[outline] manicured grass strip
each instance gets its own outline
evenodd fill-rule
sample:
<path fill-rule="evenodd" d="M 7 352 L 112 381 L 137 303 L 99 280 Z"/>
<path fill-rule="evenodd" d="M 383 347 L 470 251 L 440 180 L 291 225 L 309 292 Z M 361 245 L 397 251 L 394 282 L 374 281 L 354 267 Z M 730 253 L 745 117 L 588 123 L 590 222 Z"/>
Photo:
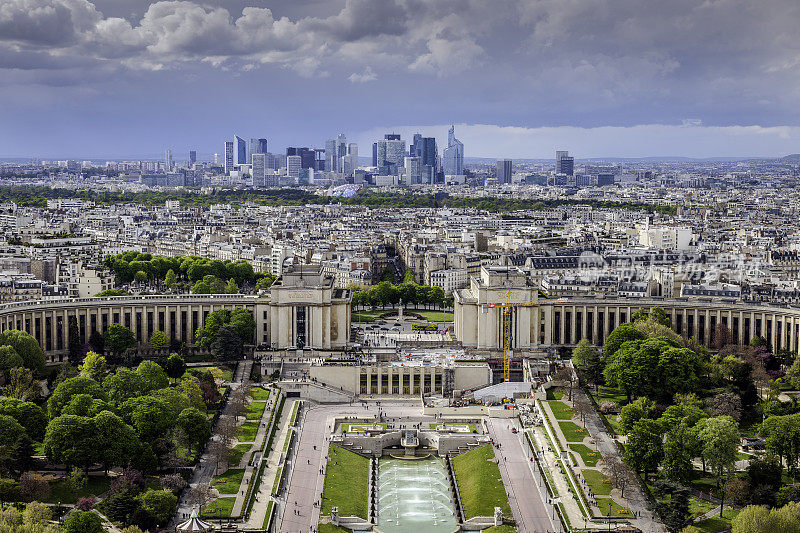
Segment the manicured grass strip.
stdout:
<path fill-rule="evenodd" d="M 284 453 L 287 452 L 293 440 L 295 431 L 290 429 L 286 436 L 284 443 L 283 450 Z"/>
<path fill-rule="evenodd" d="M 454 316 L 452 312 L 433 311 L 417 310 L 411 310 L 411 312 L 421 315 L 427 320 L 431 322 L 453 322 Z"/>
<path fill-rule="evenodd" d="M 724 509 L 721 516 L 717 516 L 693 523 L 692 525 L 703 533 L 716 533 L 730 529 L 732 519 L 741 511 L 737 509 Z"/>
<path fill-rule="evenodd" d="M 632 515 L 629 509 L 623 507 L 611 498 L 596 497 L 597 504 L 602 516 L 611 517 L 630 517 Z"/>
<path fill-rule="evenodd" d="M 252 446 L 252 444 L 245 443 L 243 444 L 238 444 L 232 448 L 229 454 L 229 464 L 233 466 L 238 466 L 244 454 L 248 452 Z"/>
<path fill-rule="evenodd" d="M 512 516 L 507 496 L 492 447 L 488 444 L 474 449 L 453 458 L 452 462 L 466 519 L 478 516 L 494 516 L 494 507 L 501 507 L 504 516 Z"/>
<path fill-rule="evenodd" d="M 254 401 L 249 404 L 245 415 L 247 420 L 259 420 L 262 418 L 266 405 L 266 401 Z"/>
<path fill-rule="evenodd" d="M 253 442 L 259 427 L 259 422 L 255 421 L 248 421 L 239 426 L 236 430 L 235 435 L 237 439 L 241 442 Z"/>
<path fill-rule="evenodd" d="M 262 529 L 266 530 L 269 528 L 272 517 L 274 510 L 274 502 L 269 500 L 264 520 L 262 524 Z"/>
<path fill-rule="evenodd" d="M 573 408 L 569 407 L 565 403 L 558 401 L 552 401 L 547 403 L 548 404 L 557 420 L 570 420 L 574 417 L 574 412 Z"/>
<path fill-rule="evenodd" d="M 336 526 L 331 523 L 325 523 L 323 524 L 319 524 L 318 529 L 317 528 L 318 533 L 351 533 L 351 530 L 337 526 Z"/>
<path fill-rule="evenodd" d="M 265 438 L 262 449 L 265 456 L 269 454 L 272 449 L 273 440 L 279 425 L 284 403 L 284 397 L 280 395 L 278 402 L 277 408 L 273 410 L 268 426 L 270 429 L 268 438 Z"/>
<path fill-rule="evenodd" d="M 481 531 L 483 533 L 515 533 L 518 531 L 515 527 L 505 524 L 498 526 L 493 526 L 489 528 Z"/>
<path fill-rule="evenodd" d="M 222 497 L 215 500 L 207 507 L 202 511 L 201 516 L 204 518 L 225 518 L 230 517 L 236 498 L 234 497 Z"/>
<path fill-rule="evenodd" d="M 321 514 L 330 514 L 332 507 L 338 506 L 340 516 L 356 516 L 367 519 L 367 499 L 369 467 L 369 459 L 335 445 L 331 445 L 329 451 L 329 459 L 326 467 L 321 510 Z"/>
<path fill-rule="evenodd" d="M 561 400 L 564 395 L 564 391 L 557 388 L 549 388 L 546 393 L 546 400 Z"/>
<path fill-rule="evenodd" d="M 249 395 L 253 398 L 254 401 L 267 401 L 270 395 L 270 391 L 261 387 L 251 387 L 249 391 Z"/>
<path fill-rule="evenodd" d="M 689 513 L 692 517 L 696 517 L 701 516 L 717 506 L 716 504 L 706 500 L 697 497 L 693 495 L 689 495 Z"/>
<path fill-rule="evenodd" d="M 76 503 L 78 498 L 84 497 L 97 496 L 109 490 L 111 480 L 107 477 L 89 476 L 84 487 L 76 494 L 69 487 L 67 481 L 63 480 L 50 483 L 50 493 L 48 498 L 43 502 L 48 503 L 53 503 L 72 504 Z"/>
<path fill-rule="evenodd" d="M 278 467 L 273 484 L 271 492 L 272 496 L 276 496 L 280 488 L 283 476 L 283 471 L 284 471 L 283 467 Z"/>
<path fill-rule="evenodd" d="M 297 422 L 297 419 L 299 410 L 300 402 L 296 400 L 293 404 L 292 412 L 290 418 L 290 426 L 295 426 Z"/>
<path fill-rule="evenodd" d="M 560 421 L 558 424 L 562 431 L 567 442 L 581 442 L 589 435 L 587 430 L 570 421 Z"/>
<path fill-rule="evenodd" d="M 237 494 L 243 478 L 245 470 L 243 469 L 229 469 L 221 475 L 213 479 L 211 485 L 217 489 L 220 494 Z"/>
<path fill-rule="evenodd" d="M 594 450 L 583 444 L 570 444 L 569 447 L 572 450 L 578 453 L 581 457 L 585 465 L 589 467 L 595 467 L 597 463 L 601 458 L 600 452 Z"/>
<path fill-rule="evenodd" d="M 583 469 L 581 472 L 587 483 L 590 487 L 594 495 L 597 496 L 609 495 L 613 487 L 610 479 L 597 470 L 589 469 Z"/>

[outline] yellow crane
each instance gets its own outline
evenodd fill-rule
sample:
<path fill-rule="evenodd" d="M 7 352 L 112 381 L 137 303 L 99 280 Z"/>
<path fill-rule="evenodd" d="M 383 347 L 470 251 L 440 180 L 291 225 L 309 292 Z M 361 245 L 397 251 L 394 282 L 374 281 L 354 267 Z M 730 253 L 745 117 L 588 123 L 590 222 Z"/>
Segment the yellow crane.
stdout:
<path fill-rule="evenodd" d="M 503 375 L 506 382 L 510 381 L 510 372 L 512 332 L 512 312 L 513 308 L 522 307 L 536 307 L 544 304 L 545 302 L 528 303 L 512 303 L 511 300 L 512 293 L 510 289 L 505 295 L 505 301 L 501 304 L 486 304 L 482 306 L 483 309 L 498 308 L 502 314 L 503 330 Z M 558 299 L 559 304 L 560 303 L 568 300 Z M 546 303 L 551 304 L 553 300 L 548 300 Z"/>

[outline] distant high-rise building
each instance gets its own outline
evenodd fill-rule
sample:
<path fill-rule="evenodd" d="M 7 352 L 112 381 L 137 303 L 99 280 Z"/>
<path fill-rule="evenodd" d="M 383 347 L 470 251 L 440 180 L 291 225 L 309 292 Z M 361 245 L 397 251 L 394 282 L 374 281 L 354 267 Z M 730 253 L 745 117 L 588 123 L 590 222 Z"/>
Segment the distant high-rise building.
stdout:
<path fill-rule="evenodd" d="M 287 173 L 288 177 L 297 180 L 299 172 L 302 167 L 302 157 L 298 155 L 287 155 L 286 160 L 286 165 Z"/>
<path fill-rule="evenodd" d="M 225 156 L 224 169 L 225 173 L 230 173 L 234 168 L 235 159 L 234 158 L 234 142 L 230 141 L 225 141 Z"/>
<path fill-rule="evenodd" d="M 219 165 L 220 163 L 220 154 L 218 153 L 214 153 L 213 157 L 213 161 L 214 165 Z"/>
<path fill-rule="evenodd" d="M 421 165 L 421 161 L 419 157 L 415 156 L 404 157 L 405 183 L 407 185 L 416 185 L 422 183 Z"/>
<path fill-rule="evenodd" d="M 314 148 L 315 160 L 314 167 L 313 167 L 315 171 L 325 172 L 326 168 L 326 150 L 323 148 Z"/>
<path fill-rule="evenodd" d="M 336 139 L 328 139 L 325 144 L 325 170 L 329 172 L 335 172 L 337 167 L 337 143 Z"/>
<path fill-rule="evenodd" d="M 172 150 L 168 148 L 165 152 L 165 168 L 168 172 L 169 171 L 173 168 L 173 161 Z"/>
<path fill-rule="evenodd" d="M 189 153 L 189 164 L 190 166 L 195 164 L 197 160 L 197 154 L 195 150 L 191 150 Z"/>
<path fill-rule="evenodd" d="M 346 172 L 344 168 L 347 154 L 347 146 L 346 137 L 343 133 L 337 134 L 336 144 L 337 160 L 336 171 L 340 173 L 344 173 Z"/>
<path fill-rule="evenodd" d="M 288 147 L 286 153 L 287 157 L 290 156 L 297 156 L 301 157 L 301 168 L 313 168 L 315 163 L 316 157 L 315 151 L 306 147 Z"/>
<path fill-rule="evenodd" d="M 431 184 L 435 182 L 438 155 L 437 150 L 436 139 L 432 137 L 423 137 L 419 134 L 415 134 L 413 143 L 409 151 L 409 155 L 419 157 L 420 159 L 422 182 Z"/>
<path fill-rule="evenodd" d="M 358 166 L 358 145 L 355 143 L 350 143 L 347 147 L 347 153 L 345 159 L 345 164 L 343 170 L 344 174 L 351 175 Z"/>
<path fill-rule="evenodd" d="M 443 170 L 445 175 L 463 175 L 464 171 L 463 163 L 464 157 L 464 144 L 456 138 L 454 134 L 454 126 L 451 125 L 448 134 L 448 146 L 443 151 Z"/>
<path fill-rule="evenodd" d="M 256 153 L 252 155 L 252 171 L 253 185 L 256 187 L 269 187 L 278 185 L 277 176 L 274 169 L 270 165 L 274 160 L 274 155 L 267 153 Z"/>
<path fill-rule="evenodd" d="M 512 159 L 498 159 L 496 165 L 496 175 L 498 183 L 504 184 L 512 182 Z"/>
<path fill-rule="evenodd" d="M 556 151 L 556 166 L 555 170 L 556 174 L 562 174 L 572 176 L 574 173 L 574 158 L 570 156 L 568 151 Z"/>
<path fill-rule="evenodd" d="M 234 142 L 235 146 L 234 151 L 234 165 L 243 165 L 248 164 L 247 151 L 247 144 L 244 139 L 234 134 Z"/>
<path fill-rule="evenodd" d="M 252 164 L 252 155 L 257 153 L 264 154 L 268 152 L 267 145 L 267 139 L 261 138 L 251 138 L 249 142 L 249 159 Z"/>
<path fill-rule="evenodd" d="M 386 134 L 385 138 L 376 142 L 373 149 L 375 165 L 379 168 L 379 172 L 384 172 L 388 174 L 397 174 L 399 168 L 403 167 L 406 154 L 406 146 L 405 141 L 401 140 L 399 134 Z"/>

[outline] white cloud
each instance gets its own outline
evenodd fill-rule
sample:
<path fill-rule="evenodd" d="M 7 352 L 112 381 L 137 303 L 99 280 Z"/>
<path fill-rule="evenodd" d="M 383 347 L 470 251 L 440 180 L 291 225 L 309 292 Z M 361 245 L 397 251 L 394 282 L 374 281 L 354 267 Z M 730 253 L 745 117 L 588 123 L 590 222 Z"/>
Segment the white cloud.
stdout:
<path fill-rule="evenodd" d="M 348 78 L 349 81 L 353 83 L 364 83 L 371 82 L 377 80 L 377 75 L 370 66 L 367 66 L 362 73 L 352 73 Z"/>

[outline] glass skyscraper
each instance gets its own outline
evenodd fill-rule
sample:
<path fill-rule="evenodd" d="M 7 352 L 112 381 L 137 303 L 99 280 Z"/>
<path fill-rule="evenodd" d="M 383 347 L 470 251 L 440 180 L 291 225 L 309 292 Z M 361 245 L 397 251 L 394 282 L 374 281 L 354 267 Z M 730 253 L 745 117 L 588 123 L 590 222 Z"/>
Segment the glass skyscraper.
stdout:
<path fill-rule="evenodd" d="M 454 126 L 451 125 L 448 134 L 448 146 L 443 151 L 443 169 L 445 175 L 463 175 L 464 144 L 454 136 Z"/>

